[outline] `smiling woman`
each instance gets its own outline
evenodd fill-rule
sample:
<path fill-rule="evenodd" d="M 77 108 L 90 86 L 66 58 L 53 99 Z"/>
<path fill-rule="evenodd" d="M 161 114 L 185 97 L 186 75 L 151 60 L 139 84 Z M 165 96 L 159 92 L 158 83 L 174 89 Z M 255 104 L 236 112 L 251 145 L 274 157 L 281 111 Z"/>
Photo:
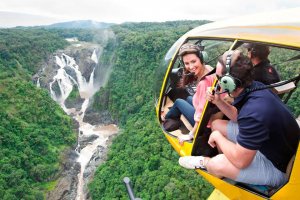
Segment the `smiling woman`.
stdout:
<path fill-rule="evenodd" d="M 180 47 L 179 54 L 178 52 L 180 62 L 183 67 L 183 75 L 179 84 L 179 87 L 184 88 L 188 85 L 192 84 L 196 85 L 196 92 L 192 94 L 194 96 L 188 96 L 182 99 L 177 99 L 171 109 L 163 116 L 164 120 L 174 119 L 179 121 L 182 114 L 193 127 L 190 131 L 188 135 L 184 136 L 179 136 L 180 142 L 193 139 L 195 130 L 197 128 L 198 124 L 205 102 L 204 95 L 205 97 L 205 88 L 213 84 L 214 76 L 207 76 L 212 69 L 209 65 L 205 65 L 202 52 L 203 48 L 201 46 L 190 43 L 186 43 Z M 165 129 L 169 132 L 170 130 Z"/>

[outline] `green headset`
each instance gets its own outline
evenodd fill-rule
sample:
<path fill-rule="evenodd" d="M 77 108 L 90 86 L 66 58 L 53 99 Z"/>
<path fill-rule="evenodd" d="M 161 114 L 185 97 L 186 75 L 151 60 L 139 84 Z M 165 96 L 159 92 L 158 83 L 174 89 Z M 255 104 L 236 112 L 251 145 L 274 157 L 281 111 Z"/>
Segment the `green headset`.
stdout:
<path fill-rule="evenodd" d="M 229 51 L 228 55 L 226 57 L 226 61 L 225 66 L 226 70 L 226 74 L 220 78 L 219 83 L 219 84 L 223 91 L 225 91 L 229 93 L 233 92 L 235 89 L 241 85 L 241 80 L 232 76 L 230 73 L 231 62 L 232 58 L 232 51 Z"/>

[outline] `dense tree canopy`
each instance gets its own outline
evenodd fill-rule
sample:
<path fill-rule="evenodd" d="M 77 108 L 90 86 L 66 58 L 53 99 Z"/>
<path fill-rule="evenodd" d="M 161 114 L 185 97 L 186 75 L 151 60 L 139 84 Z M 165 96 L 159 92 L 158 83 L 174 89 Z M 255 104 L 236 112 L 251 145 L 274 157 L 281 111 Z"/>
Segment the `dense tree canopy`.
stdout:
<path fill-rule="evenodd" d="M 155 87 L 156 73 L 162 66 L 164 56 L 173 43 L 184 33 L 193 27 L 204 22 L 184 23 L 186 22 L 169 22 L 160 24 L 150 23 L 126 24 L 114 27 L 118 43 L 115 53 L 114 68 L 111 77 L 107 86 L 100 91 L 102 97 L 106 96 L 106 101 L 100 98 L 96 101 L 94 107 L 103 109 L 104 107 L 108 107 L 115 119 L 118 119 L 123 129 L 122 133 L 114 140 L 109 153 L 107 162 L 98 169 L 93 182 L 89 185 L 90 193 L 93 199 L 127 199 L 126 189 L 121 183 L 123 178 L 127 176 L 131 178 L 134 191 L 137 197 L 144 199 L 206 199 L 211 191 L 212 187 L 193 171 L 189 171 L 179 167 L 177 162 L 178 156 L 170 147 L 157 124 L 154 114 L 154 108 L 155 102 L 153 90 Z M 286 79 L 294 73 L 299 73 L 299 69 L 291 69 L 286 64 L 276 66 L 281 73 L 281 79 Z M 294 111 L 295 115 L 299 115 L 299 105 L 297 100 L 299 96 L 299 89 L 293 95 L 289 103 L 290 108 Z M 282 55 L 282 52 L 275 52 L 275 56 Z"/>
<path fill-rule="evenodd" d="M 67 41 L 57 35 L 58 34 L 49 33 L 49 31 L 42 29 L 33 29 L 15 28 L 13 29 L 0 29 L 0 68 L 1 72 L 0 79 L 7 77 L 12 77 L 18 75 L 27 75 L 23 72 L 27 72 L 27 74 L 32 75 L 40 68 L 39 63 L 56 50 L 64 48 L 67 44 Z"/>
<path fill-rule="evenodd" d="M 109 94 L 109 102 L 107 105 L 113 116 L 118 119 L 122 128 L 122 133 L 114 140 L 109 153 L 107 162 L 98 169 L 93 182 L 89 186 L 91 195 L 93 199 L 128 199 L 125 187 L 121 181 L 126 175 L 132 179 L 133 187 L 136 196 L 145 199 L 206 199 L 212 188 L 211 186 L 193 171 L 185 170 L 178 165 L 178 156 L 165 139 L 156 121 L 154 109 L 155 102 L 153 88 L 157 68 L 161 67 L 166 52 L 177 39 L 188 30 L 205 22 L 200 21 L 190 22 L 181 22 L 126 24 L 114 27 L 118 43 L 115 53 L 114 67 L 111 77 L 107 86 L 100 91 L 103 95 L 104 91 Z M 97 105 L 104 101 L 95 101 Z M 96 105 L 95 107 L 102 108 L 103 106 Z"/>
<path fill-rule="evenodd" d="M 143 199 L 206 199 L 212 190 L 212 186 L 192 170 L 185 170 L 177 164 L 178 156 L 165 139 L 155 117 L 154 109 L 155 99 L 153 88 L 157 88 L 157 70 L 163 69 L 164 56 L 173 43 L 183 34 L 192 28 L 210 21 L 178 21 L 161 23 L 128 23 L 113 26 L 112 29 L 118 41 L 111 41 L 107 43 L 100 62 L 113 65 L 113 71 L 107 85 L 96 94 L 93 108 L 100 111 L 108 109 L 115 120 L 117 120 L 122 129 L 121 133 L 115 138 L 110 148 L 107 160 L 97 171 L 93 181 L 89 184 L 90 194 L 93 199 L 128 199 L 126 189 L 122 181 L 125 176 L 130 176 L 135 195 Z M 63 38 L 76 37 L 80 40 L 90 42 L 95 41 L 101 43 L 100 32 L 110 33 L 110 30 L 53 29 L 35 28 L 15 28 L 11 29 L 0 29 L 0 167 L 0 198 L 9 200 L 14 199 L 44 199 L 44 192 L 49 190 L 49 184 L 55 185 L 56 176 L 60 168 L 60 156 L 63 151 L 75 144 L 75 135 L 72 121 L 50 97 L 48 93 L 32 84 L 31 77 L 41 68 L 41 62 L 57 50 L 65 48 L 69 43 Z M 299 88 L 292 96 L 288 104 L 296 116 L 300 115 L 299 98 Z M 299 73 L 299 69 L 291 69 L 289 64 L 278 65 L 283 79 Z M 68 100 L 71 101 L 77 98 L 78 92 L 74 90 Z M 280 57 L 283 53 L 279 53 L 275 56 Z"/>
<path fill-rule="evenodd" d="M 66 41 L 56 35 L 40 29 L 0 29 L 0 106 L 0 195 L 1 199 L 13 200 L 26 199 L 44 199 L 43 190 L 47 190 L 45 183 L 56 179 L 56 175 L 59 170 L 59 158 L 62 151 L 75 143 L 75 134 L 72 129 L 74 123 L 51 98 L 47 91 L 38 88 L 31 83 L 30 76 L 39 69 L 39 65 L 47 56 L 58 48 L 62 48 L 66 45 Z"/>

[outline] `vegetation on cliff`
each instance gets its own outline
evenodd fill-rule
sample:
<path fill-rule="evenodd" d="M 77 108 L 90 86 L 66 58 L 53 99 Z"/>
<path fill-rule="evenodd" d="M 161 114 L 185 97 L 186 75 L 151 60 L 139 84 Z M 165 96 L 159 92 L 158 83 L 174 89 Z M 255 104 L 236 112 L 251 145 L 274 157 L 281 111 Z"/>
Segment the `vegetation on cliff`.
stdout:
<path fill-rule="evenodd" d="M 114 118 L 118 119 L 123 131 L 114 141 L 109 151 L 108 160 L 97 171 L 93 182 L 89 185 L 90 193 L 93 199 L 128 199 L 127 192 L 122 180 L 125 176 L 131 177 L 133 189 L 137 197 L 144 199 L 206 199 L 210 193 L 212 189 L 211 185 L 193 171 L 185 170 L 177 164 L 178 156 L 165 139 L 157 123 L 155 116 L 154 107 L 155 101 L 153 88 L 156 78 L 156 70 L 160 67 L 163 62 L 164 56 L 173 43 L 184 33 L 194 27 L 205 23 L 205 21 L 183 22 L 149 23 L 126 24 L 114 27 L 118 43 L 115 52 L 114 68 L 107 86 L 99 92 L 108 94 L 109 102 L 105 101 Z M 103 108 L 103 105 L 93 105 L 97 108 Z M 101 104 L 101 101 L 95 101 L 96 104 Z"/>
<path fill-rule="evenodd" d="M 147 23 L 126 24 L 114 27 L 118 43 L 115 52 L 114 68 L 107 86 L 100 91 L 102 99 L 95 101 L 94 107 L 99 109 L 108 108 L 115 119 L 118 119 L 122 128 L 123 132 L 114 140 L 109 152 L 108 159 L 97 171 L 93 182 L 89 184 L 90 194 L 93 199 L 128 199 L 125 187 L 121 180 L 126 176 L 131 177 L 133 189 L 137 197 L 144 199 L 206 199 L 210 193 L 212 189 L 210 185 L 193 171 L 186 170 L 178 166 L 178 156 L 165 139 L 154 115 L 155 98 L 153 90 L 157 83 L 157 72 L 162 66 L 164 56 L 173 43 L 184 33 L 195 26 L 199 25 L 204 22 L 195 21 L 197 22 L 187 22 Z M 287 63 L 283 65 L 275 65 L 280 72 L 283 80 L 293 76 L 291 75 L 299 73 L 299 69 L 291 69 Z M 300 92 L 299 89 L 292 95 L 288 105 L 297 117 L 300 113 L 298 102 Z M 279 52 L 274 54 L 279 57 L 283 52 Z M 276 57 L 271 59 L 276 61 Z M 292 55 L 286 55 L 287 58 Z"/>
<path fill-rule="evenodd" d="M 31 81 L 31 76 L 39 69 L 41 61 L 58 49 L 64 48 L 67 44 L 65 40 L 57 35 L 42 29 L 0 29 L 0 122 L 0 195 L 1 199 L 13 200 L 26 199 L 44 199 L 43 190 L 47 190 L 45 183 L 57 178 L 55 176 L 59 170 L 60 155 L 62 150 L 75 144 L 75 134 L 72 129 L 72 121 L 50 97 L 47 91 L 36 87 Z"/>
<path fill-rule="evenodd" d="M 206 199 L 213 187 L 191 170 L 185 170 L 177 164 L 178 156 L 165 139 L 156 121 L 154 109 L 155 97 L 153 89 L 159 89 L 156 84 L 157 69 L 161 69 L 165 53 L 177 39 L 189 30 L 208 21 L 179 21 L 161 23 L 128 23 L 114 26 L 113 30 L 117 38 L 117 43 L 110 41 L 104 50 L 101 62 L 113 66 L 113 71 L 106 87 L 101 89 L 96 95 L 93 108 L 99 111 L 110 110 L 112 116 L 118 121 L 122 129 L 122 133 L 113 141 L 107 160 L 96 172 L 94 180 L 89 184 L 90 194 L 93 199 L 129 199 L 123 182 L 125 175 L 131 178 L 134 191 L 137 196 L 143 199 Z M 0 175 L 0 199 L 44 199 L 43 191 L 54 185 L 59 166 L 61 151 L 74 145 L 76 133 L 73 132 L 71 120 L 51 98 L 48 92 L 33 85 L 31 78 L 41 67 L 41 62 L 58 49 L 64 49 L 68 44 L 63 37 L 76 37 L 81 40 L 89 42 L 101 42 L 99 30 L 45 29 L 36 28 L 16 28 L 12 29 L 0 29 Z M 288 104 L 296 116 L 300 115 L 299 98 L 300 93 L 298 88 Z M 294 74 L 299 73 L 299 69 L 290 69 L 289 65 L 278 65 L 283 79 Z M 78 97 L 78 92 L 74 91 L 68 100 L 75 101 Z"/>

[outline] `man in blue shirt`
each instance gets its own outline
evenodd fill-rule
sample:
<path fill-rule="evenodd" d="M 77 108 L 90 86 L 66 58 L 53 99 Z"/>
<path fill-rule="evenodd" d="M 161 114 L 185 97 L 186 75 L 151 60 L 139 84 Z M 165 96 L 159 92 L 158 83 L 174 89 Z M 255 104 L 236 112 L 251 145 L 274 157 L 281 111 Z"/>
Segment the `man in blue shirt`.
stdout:
<path fill-rule="evenodd" d="M 285 171 L 289 161 L 296 151 L 299 140 L 299 126 L 291 113 L 278 97 L 274 93 L 267 89 L 261 90 L 254 89 L 264 85 L 259 82 L 253 81 L 253 67 L 249 59 L 238 51 L 223 54 L 224 72 L 225 75 L 220 79 L 220 84 L 223 90 L 228 90 L 228 93 L 235 99 L 233 105 L 228 104 L 220 98 L 218 94 L 209 94 L 207 99 L 216 105 L 231 121 L 217 120 L 213 122 L 212 127 L 213 131 L 210 136 L 208 143 L 213 147 L 217 147 L 223 153 L 211 158 L 200 156 L 187 156 L 179 158 L 179 164 L 184 167 L 189 169 L 200 168 L 206 168 L 207 171 L 219 177 L 226 177 L 236 181 L 245 183 L 278 187 L 285 183 L 287 179 L 285 175 Z M 226 127 L 226 129 L 222 128 L 218 129 L 218 127 Z"/>

